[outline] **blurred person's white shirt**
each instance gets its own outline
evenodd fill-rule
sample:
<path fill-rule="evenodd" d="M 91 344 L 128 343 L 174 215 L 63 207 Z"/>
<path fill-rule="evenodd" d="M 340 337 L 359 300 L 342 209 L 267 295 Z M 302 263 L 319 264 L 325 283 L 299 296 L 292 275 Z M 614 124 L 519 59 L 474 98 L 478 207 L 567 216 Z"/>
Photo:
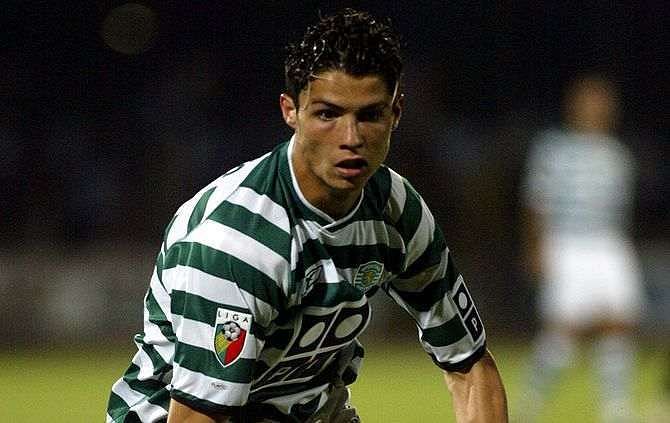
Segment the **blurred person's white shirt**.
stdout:
<path fill-rule="evenodd" d="M 542 133 L 531 150 L 524 188 L 525 202 L 539 217 L 540 221 L 545 282 L 540 299 L 540 312 L 549 319 L 587 325 L 603 315 L 632 322 L 638 319 L 641 306 L 641 275 L 635 251 L 628 233 L 634 201 L 635 181 L 635 160 L 629 150 L 613 136 L 554 129 Z"/>

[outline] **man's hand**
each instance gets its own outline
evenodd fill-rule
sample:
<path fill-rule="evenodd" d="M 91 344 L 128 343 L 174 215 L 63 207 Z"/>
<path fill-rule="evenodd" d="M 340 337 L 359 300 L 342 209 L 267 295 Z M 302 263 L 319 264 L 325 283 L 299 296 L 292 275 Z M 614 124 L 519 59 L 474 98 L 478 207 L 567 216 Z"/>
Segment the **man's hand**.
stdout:
<path fill-rule="evenodd" d="M 457 422 L 462 423 L 468 422 L 477 423 L 508 423 L 508 413 L 506 396 L 501 378 L 494 360 L 488 349 L 483 356 L 466 372 L 445 372 L 445 382 L 452 395 Z"/>

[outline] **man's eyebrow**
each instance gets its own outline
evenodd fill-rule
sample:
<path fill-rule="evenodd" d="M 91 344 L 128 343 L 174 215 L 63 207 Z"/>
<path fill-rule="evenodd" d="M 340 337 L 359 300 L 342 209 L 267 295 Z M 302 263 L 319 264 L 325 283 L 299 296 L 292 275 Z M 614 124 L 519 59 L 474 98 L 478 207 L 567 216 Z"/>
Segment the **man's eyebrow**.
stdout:
<path fill-rule="evenodd" d="M 315 100 L 310 102 L 311 105 L 322 105 L 326 106 L 335 110 L 345 110 L 346 108 L 336 104 L 329 102 L 325 100 Z M 380 101 L 378 102 L 374 103 L 364 106 L 358 110 L 366 110 L 383 109 L 391 106 L 390 104 L 384 101 Z"/>
<path fill-rule="evenodd" d="M 336 110 L 344 110 L 345 108 L 341 106 L 329 102 L 324 100 L 316 100 L 310 102 L 310 105 L 323 105 Z"/>

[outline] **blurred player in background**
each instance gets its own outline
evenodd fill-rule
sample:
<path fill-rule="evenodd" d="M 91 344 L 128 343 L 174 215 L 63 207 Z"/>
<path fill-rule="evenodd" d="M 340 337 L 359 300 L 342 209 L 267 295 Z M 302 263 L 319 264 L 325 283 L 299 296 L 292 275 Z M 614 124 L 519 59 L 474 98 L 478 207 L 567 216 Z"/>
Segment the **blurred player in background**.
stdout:
<path fill-rule="evenodd" d="M 601 392 L 600 411 L 603 423 L 628 422 L 633 418 L 630 401 L 634 351 L 631 337 L 640 316 L 642 295 L 641 276 L 632 241 L 628 234 L 635 191 L 635 162 L 633 156 L 614 134 L 620 105 L 617 90 L 613 82 L 599 75 L 591 75 L 574 79 L 566 91 L 563 104 L 564 127 L 545 131 L 540 135 L 530 152 L 525 183 L 525 241 L 526 261 L 531 278 L 539 281 L 539 309 L 542 327 L 534 349 L 534 365 L 528 390 L 529 397 L 521 412 L 526 414 L 524 421 L 534 421 L 562 370 L 571 364 L 579 340 L 592 341 L 593 355 L 588 358 L 597 371 Z"/>
<path fill-rule="evenodd" d="M 383 165 L 389 149 L 391 133 L 400 120 L 403 99 L 400 92 L 401 66 L 398 35 L 385 22 L 349 9 L 310 26 L 300 42 L 289 47 L 286 68 L 287 91 L 279 98 L 284 120 L 295 132 L 293 137 L 262 157 L 235 168 L 206 187 L 179 209 L 168 227 L 146 298 L 144 332 L 135 337 L 139 349 L 128 371 L 112 388 L 106 421 L 113 422 L 282 422 L 359 422 L 356 410 L 350 406 L 348 385 L 354 381 L 364 353 L 357 337 L 367 325 L 371 314 L 368 298 L 381 288 L 406 310 L 418 326 L 421 345 L 444 374 L 459 422 L 507 422 L 505 393 L 496 365 L 486 347 L 486 334 L 462 276 L 456 270 L 442 233 L 423 200 L 403 177 Z"/>

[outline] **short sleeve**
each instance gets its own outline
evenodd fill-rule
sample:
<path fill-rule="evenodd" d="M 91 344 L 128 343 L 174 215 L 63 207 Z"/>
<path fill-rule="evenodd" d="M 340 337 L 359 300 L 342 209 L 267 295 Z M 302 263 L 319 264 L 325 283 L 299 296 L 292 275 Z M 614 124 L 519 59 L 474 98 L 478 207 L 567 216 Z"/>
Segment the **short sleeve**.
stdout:
<path fill-rule="evenodd" d="M 421 345 L 438 366 L 446 370 L 457 370 L 477 360 L 484 353 L 486 336 L 483 324 L 472 297 L 463 278 L 457 270 L 441 230 L 435 223 L 427 206 L 419 197 L 423 216 L 411 239 L 406 245 L 413 250 L 406 253 L 415 259 L 407 262 L 406 269 L 386 286 L 386 291 L 414 320 L 417 326 Z"/>
<path fill-rule="evenodd" d="M 264 329 L 276 316 L 284 295 L 275 280 L 288 266 L 283 258 L 269 253 L 263 255 L 258 246 L 249 245 L 251 241 L 241 234 L 214 223 L 204 222 L 183 240 L 173 245 L 167 253 L 163 277 L 170 287 L 172 318 L 176 341 L 171 396 L 195 409 L 218 411 L 246 404 L 256 364 L 264 344 Z M 264 265 L 259 265 L 262 256 Z"/>

